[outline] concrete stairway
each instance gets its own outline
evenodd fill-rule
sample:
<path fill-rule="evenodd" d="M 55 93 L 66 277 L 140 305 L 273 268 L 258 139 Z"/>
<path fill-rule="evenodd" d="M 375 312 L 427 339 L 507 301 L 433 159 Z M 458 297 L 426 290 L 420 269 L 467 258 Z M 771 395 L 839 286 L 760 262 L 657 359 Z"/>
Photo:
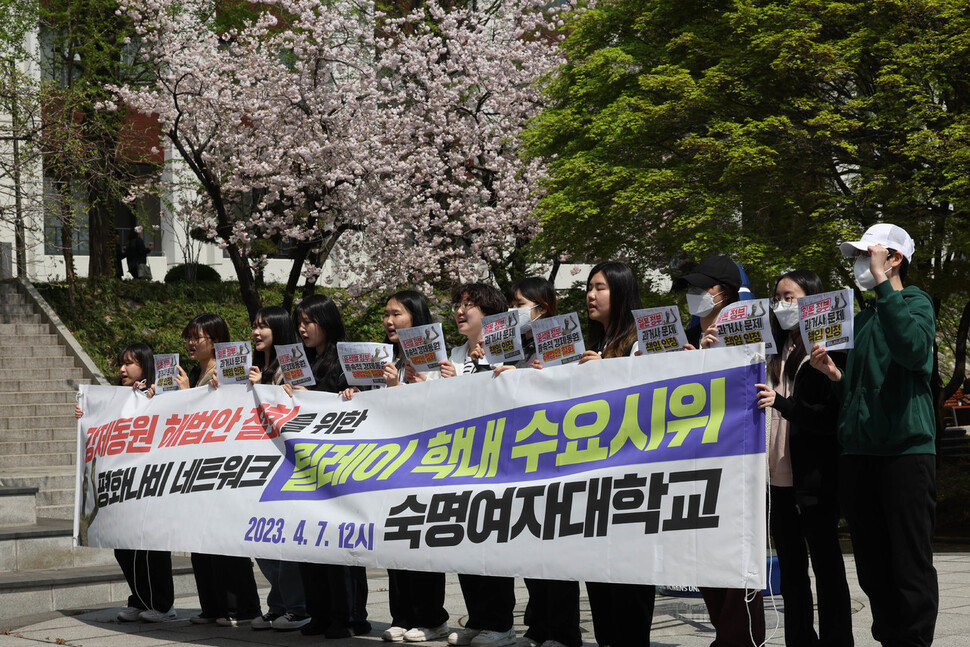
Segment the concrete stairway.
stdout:
<path fill-rule="evenodd" d="M 107 383 L 51 309 L 29 283 L 0 281 L 0 616 L 9 617 L 127 599 L 128 589 L 111 550 L 72 546 L 77 434 L 73 412 L 78 384 Z M 177 591 L 193 588 L 187 557 L 178 561 Z"/>

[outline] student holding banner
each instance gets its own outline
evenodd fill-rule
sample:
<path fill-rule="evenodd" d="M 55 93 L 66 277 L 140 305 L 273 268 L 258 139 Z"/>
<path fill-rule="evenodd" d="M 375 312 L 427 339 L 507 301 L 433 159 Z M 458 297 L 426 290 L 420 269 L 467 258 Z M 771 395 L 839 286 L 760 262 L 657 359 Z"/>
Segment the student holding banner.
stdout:
<path fill-rule="evenodd" d="M 123 572 L 131 593 L 127 606 L 116 615 L 120 622 L 134 622 L 140 620 L 150 622 L 163 622 L 177 619 L 174 609 L 174 585 L 170 551 L 115 549 L 114 555 Z M 150 394 L 154 381 L 155 364 L 152 349 L 145 343 L 136 343 L 126 347 L 118 356 L 120 384 Z M 75 417 L 80 418 L 84 415 L 81 405 L 75 407 Z"/>
<path fill-rule="evenodd" d="M 690 314 L 699 318 L 699 324 L 685 330 L 688 340 L 687 350 L 694 350 L 698 347 L 707 348 L 718 341 L 714 323 L 723 308 L 740 300 L 739 292 L 742 286 L 741 272 L 736 264 L 727 256 L 719 255 L 705 258 L 690 273 L 674 282 L 674 289 L 687 288 L 687 301 Z M 746 647 L 763 644 L 765 640 L 765 621 L 763 592 L 738 589 L 699 587 L 716 631 L 715 647 Z"/>
<path fill-rule="evenodd" d="M 329 638 L 368 634 L 372 625 L 366 620 L 367 586 L 365 567 L 302 562 L 298 565 L 303 586 L 306 608 L 310 621 L 298 627 L 303 635 L 324 635 Z M 293 321 L 299 335 L 309 354 L 309 363 L 316 383 L 309 390 L 339 393 L 348 387 L 337 353 L 337 343 L 347 341 L 347 333 L 339 308 L 330 297 L 323 295 L 311 295 L 300 302 L 294 310 Z M 290 620 L 284 616 L 271 621 L 274 629 L 279 624 L 290 625 Z M 287 387 L 283 388 L 292 393 L 292 388 L 303 389 L 307 387 Z"/>
<path fill-rule="evenodd" d="M 445 637 L 450 633 L 447 623 L 449 615 L 444 607 L 445 593 L 445 573 L 388 569 L 388 592 L 391 626 L 382 633 L 382 640 L 389 642 L 422 642 Z M 439 377 L 437 373 L 429 374 L 417 373 L 406 359 L 396 330 L 430 325 L 434 322 L 425 297 L 414 290 L 404 290 L 391 295 L 386 302 L 383 319 L 386 334 L 385 343 L 394 344 L 394 361 L 385 364 L 384 373 L 387 386 L 392 387 Z M 345 391 L 346 397 L 352 397 L 351 391 Z"/>
<path fill-rule="evenodd" d="M 253 571 L 252 560 L 248 557 L 191 553 L 191 560 L 202 612 L 189 620 L 195 624 L 217 623 L 223 626 L 234 626 L 242 619 L 252 619 L 261 615 L 260 602 Z M 176 380 L 182 389 L 208 386 L 216 375 L 217 365 L 214 344 L 230 342 L 230 334 L 227 324 L 220 315 L 206 313 L 193 318 L 181 332 L 189 357 L 198 363 L 187 375 L 180 366 Z"/>
<path fill-rule="evenodd" d="M 523 638 L 516 643 L 516 647 L 581 647 L 583 641 L 580 628 L 579 595 L 579 583 L 575 581 L 524 578 L 530 596 L 524 614 L 524 622 L 528 627 Z M 557 299 L 554 285 L 543 277 L 530 277 L 513 284 L 509 290 L 508 306 L 514 309 L 529 308 L 531 321 L 557 315 Z M 523 344 L 526 356 L 514 365 L 504 365 L 493 369 L 496 376 L 507 370 L 531 367 L 536 357 L 535 343 L 531 330 L 526 332 Z"/>
<path fill-rule="evenodd" d="M 873 617 L 872 636 L 883 645 L 931 645 L 938 611 L 938 585 L 932 550 L 936 508 L 935 461 L 935 406 L 930 384 L 932 378 L 936 329 L 933 304 L 929 296 L 917 287 L 903 285 L 915 248 L 914 240 L 900 227 L 882 222 L 869 228 L 859 241 L 843 242 L 839 247 L 844 256 L 855 259 L 854 274 L 861 289 L 874 291 L 877 299 L 857 314 L 854 321 L 854 348 L 849 351 L 845 368 L 841 369 L 822 345 L 814 345 L 810 362 L 833 382 L 843 402 L 838 424 L 838 437 L 844 451 L 841 466 L 843 502 L 848 520 L 860 584 L 869 598 Z"/>
<path fill-rule="evenodd" d="M 306 612 L 305 598 L 299 565 L 294 562 L 266 559 L 256 559 L 258 565 L 270 584 L 271 588 L 267 598 L 268 612 L 252 620 L 252 629 L 263 629 L 296 630 L 308 624 L 310 619 Z M 258 365 L 255 357 L 249 375 L 250 384 L 283 384 L 283 375 L 280 369 L 275 347 L 278 344 L 292 344 L 298 341 L 294 326 L 287 311 L 277 306 L 268 306 L 257 311 L 252 323 L 252 339 L 255 352 L 262 354 L 262 369 Z M 344 629 L 343 636 L 350 636 L 349 630 Z"/>
<path fill-rule="evenodd" d="M 514 643 L 513 611 L 515 603 L 514 579 L 510 577 L 459 574 L 459 579 L 469 618 L 466 626 L 448 635 L 448 643 L 452 645 L 471 645 L 475 647 L 503 647 Z M 454 316 L 459 331 L 467 340 L 465 344 L 452 350 L 450 361 L 442 363 L 441 372 L 443 378 L 489 371 L 493 369 L 484 359 L 481 320 L 483 316 L 497 314 L 506 310 L 505 300 L 496 288 L 482 283 L 471 283 L 460 286 L 453 293 Z"/>
<path fill-rule="evenodd" d="M 637 330 L 632 311 L 642 307 L 638 279 L 629 266 L 621 262 L 609 261 L 597 264 L 590 271 L 587 281 L 587 307 L 589 319 L 589 345 L 578 363 L 633 355 L 636 348 Z M 637 647 L 649 644 L 656 592 L 656 586 L 634 584 L 587 582 L 586 586 L 593 620 L 595 638 L 598 645 L 614 647 Z"/>
<path fill-rule="evenodd" d="M 808 270 L 794 270 L 783 274 L 777 282 L 771 305 L 778 324 L 774 336 L 780 352 L 772 356 L 767 367 L 767 384 L 757 384 L 760 408 L 772 408 L 779 414 L 770 417 L 770 438 L 768 447 L 770 490 L 770 529 L 779 562 L 785 621 L 785 644 L 789 647 L 824 645 L 848 647 L 853 645 L 849 591 L 838 533 L 840 514 L 838 494 L 838 465 L 840 450 L 835 435 L 839 404 L 825 376 L 809 365 L 809 357 L 799 332 L 799 298 L 824 292 L 820 277 Z M 818 634 L 814 627 L 814 604 L 808 568 L 809 553 L 818 591 Z M 844 366 L 845 353 L 832 354 L 839 366 Z"/>

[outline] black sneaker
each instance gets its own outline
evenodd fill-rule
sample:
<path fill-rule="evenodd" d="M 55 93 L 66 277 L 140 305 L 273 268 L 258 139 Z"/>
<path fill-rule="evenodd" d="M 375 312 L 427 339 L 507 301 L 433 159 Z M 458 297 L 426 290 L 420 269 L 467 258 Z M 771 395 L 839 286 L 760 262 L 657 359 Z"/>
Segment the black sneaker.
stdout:
<path fill-rule="evenodd" d="M 272 612 L 268 612 L 257 618 L 254 618 L 251 622 L 251 626 L 253 630 L 267 630 L 273 628 L 273 622 L 282 615 Z"/>

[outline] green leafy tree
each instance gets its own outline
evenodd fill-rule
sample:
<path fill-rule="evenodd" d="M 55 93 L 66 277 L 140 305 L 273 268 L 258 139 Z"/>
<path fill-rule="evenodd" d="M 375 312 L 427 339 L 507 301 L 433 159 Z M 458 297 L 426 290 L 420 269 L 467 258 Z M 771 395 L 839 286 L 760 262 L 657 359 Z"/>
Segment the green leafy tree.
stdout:
<path fill-rule="evenodd" d="M 542 207 L 545 231 L 537 244 L 542 251 L 588 259 L 624 256 L 642 267 L 666 266 L 674 259 L 726 252 L 744 265 L 762 292 L 782 270 L 794 267 L 814 268 L 832 286 L 851 283 L 850 267 L 837 255 L 836 241 L 856 237 L 873 222 L 890 221 L 906 228 L 918 242 L 909 280 L 930 292 L 938 310 L 963 309 L 958 331 L 940 330 L 954 351 L 955 369 L 943 392 L 949 395 L 964 379 L 966 333 L 970 323 L 967 273 L 970 106 L 966 70 L 970 64 L 970 13 L 962 0 L 771 1 L 739 0 L 611 0 L 599 5 L 576 20 L 565 45 L 569 62 L 549 80 L 550 108 L 537 118 L 527 136 L 532 153 L 552 160 L 552 175 Z"/>

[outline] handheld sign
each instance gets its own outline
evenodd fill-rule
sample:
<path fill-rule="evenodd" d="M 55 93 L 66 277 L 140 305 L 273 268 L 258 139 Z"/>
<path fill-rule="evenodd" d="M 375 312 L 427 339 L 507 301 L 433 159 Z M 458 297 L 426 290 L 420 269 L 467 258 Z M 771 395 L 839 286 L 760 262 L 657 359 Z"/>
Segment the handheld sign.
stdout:
<path fill-rule="evenodd" d="M 585 349 L 578 316 L 575 312 L 569 314 L 539 319 L 532 322 L 532 328 L 536 346 L 536 355 L 544 366 L 554 366 L 578 361 Z"/>
<path fill-rule="evenodd" d="M 681 349 L 688 343 L 678 308 L 673 306 L 654 308 L 632 310 L 637 326 L 639 349 L 643 354 L 664 352 Z"/>
<path fill-rule="evenodd" d="M 764 343 L 766 354 L 777 354 L 777 349 L 770 326 L 769 315 L 770 311 L 768 299 L 756 299 L 739 302 L 726 306 L 718 315 L 715 321 L 718 331 L 719 341 L 713 347 L 739 346 L 751 344 Z"/>
<path fill-rule="evenodd" d="M 440 371 L 439 363 L 448 360 L 444 339 L 443 331 L 440 323 L 434 323 L 428 325 L 396 330 L 400 343 L 406 358 L 418 372 Z"/>
<path fill-rule="evenodd" d="M 385 386 L 383 369 L 386 363 L 393 361 L 393 344 L 371 343 L 337 342 L 337 351 L 341 365 L 349 385 L 356 386 Z"/>
<path fill-rule="evenodd" d="M 277 356 L 279 363 L 279 368 L 283 375 L 284 381 L 292 386 L 312 386 L 316 384 L 304 345 L 300 342 L 292 344 L 282 344 L 276 345 Z"/>
<path fill-rule="evenodd" d="M 215 343 L 214 347 L 217 361 L 217 373 L 220 385 L 225 384 L 247 384 L 249 372 L 252 365 L 252 342 L 242 341 L 235 342 Z"/>
<path fill-rule="evenodd" d="M 799 327 L 805 347 L 809 353 L 816 343 L 828 350 L 835 350 L 853 348 L 854 342 L 854 296 L 850 288 L 798 298 L 799 318 Z"/>
<path fill-rule="evenodd" d="M 155 395 L 180 389 L 174 378 L 178 375 L 179 359 L 179 354 L 160 354 L 154 355 L 155 369 Z"/>
<path fill-rule="evenodd" d="M 521 335 L 521 322 L 529 320 L 528 307 L 497 314 L 486 316 L 481 319 L 484 351 L 489 364 L 496 364 L 517 361 L 525 358 L 523 349 Z"/>

